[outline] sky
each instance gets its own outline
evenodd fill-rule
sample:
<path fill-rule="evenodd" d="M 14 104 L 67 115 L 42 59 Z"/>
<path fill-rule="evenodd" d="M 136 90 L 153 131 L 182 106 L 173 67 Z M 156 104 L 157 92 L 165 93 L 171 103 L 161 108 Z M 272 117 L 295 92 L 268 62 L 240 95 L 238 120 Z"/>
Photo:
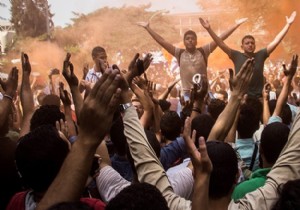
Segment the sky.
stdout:
<path fill-rule="evenodd" d="M 121 7 L 125 5 L 128 6 L 137 6 L 146 4 L 151 3 L 151 7 L 150 10 L 167 10 L 171 13 L 192 12 L 199 12 L 200 10 L 199 6 L 196 4 L 196 0 L 71 0 L 47 0 L 51 6 L 51 12 L 55 14 L 53 19 L 55 26 L 66 26 L 66 24 L 71 23 L 70 18 L 74 17 L 73 16 L 72 11 L 80 13 L 87 14 L 96 10 L 103 7 Z M 0 16 L 8 19 L 10 18 L 10 14 L 9 10 L 10 6 L 9 0 L 0 0 L 0 2 L 5 4 L 8 6 L 5 8 L 0 7 Z"/>

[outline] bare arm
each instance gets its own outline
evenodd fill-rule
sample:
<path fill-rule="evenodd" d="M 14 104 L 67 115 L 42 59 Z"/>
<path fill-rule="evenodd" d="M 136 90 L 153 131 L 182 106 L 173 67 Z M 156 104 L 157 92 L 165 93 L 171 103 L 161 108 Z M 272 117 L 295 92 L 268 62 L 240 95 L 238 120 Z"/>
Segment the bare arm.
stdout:
<path fill-rule="evenodd" d="M 262 95 L 263 97 L 263 124 L 266 125 L 267 125 L 269 119 L 271 115 L 270 114 L 269 103 L 268 105 L 269 99 L 269 95 L 270 89 L 271 87 L 269 83 L 266 83 L 264 86 Z"/>
<path fill-rule="evenodd" d="M 148 22 L 138 22 L 137 24 L 145 29 L 151 36 L 155 41 L 165 49 L 172 55 L 175 56 L 175 46 L 174 46 L 168 42 L 158 34 L 150 28 L 150 23 Z"/>
<path fill-rule="evenodd" d="M 243 65 L 240 71 L 237 75 L 233 77 L 233 70 L 231 70 L 231 74 L 230 72 L 231 77 L 230 81 L 232 89 L 232 92 L 231 97 L 222 113 L 221 113 L 211 131 L 208 138 L 208 141 L 213 140 L 217 140 L 224 141 L 224 140 L 233 124 L 236 114 L 236 113 L 239 108 L 242 98 L 247 91 L 248 89 L 249 84 L 253 74 L 253 68 L 254 60 L 252 59 L 248 59 Z"/>
<path fill-rule="evenodd" d="M 223 41 L 227 39 L 239 26 L 248 20 L 248 18 L 244 18 L 236 20 L 236 24 L 224 32 L 219 36 Z M 214 41 L 213 40 L 210 44 L 210 51 L 213 52 L 217 46 L 216 42 Z"/>
<path fill-rule="evenodd" d="M 78 201 L 79 199 L 90 171 L 94 155 L 98 146 L 108 131 L 111 125 L 114 113 L 119 103 L 120 94 L 120 90 L 118 87 L 120 79 L 120 76 L 116 70 L 107 70 L 96 84 L 90 94 L 85 101 L 81 110 L 79 120 L 80 122 L 79 135 L 71 150 L 65 160 L 57 176 L 38 205 L 37 209 L 47 209 L 54 204 L 61 202 L 70 202 Z"/>
<path fill-rule="evenodd" d="M 62 73 L 69 85 L 71 92 L 73 100 L 75 106 L 75 110 L 77 118 L 79 117 L 79 114 L 83 105 L 83 100 L 80 93 L 78 85 L 79 82 L 77 77 L 74 72 L 74 68 L 72 63 L 70 61 L 71 54 L 67 53 L 66 57 L 63 64 L 63 73 Z"/>
<path fill-rule="evenodd" d="M 192 199 L 192 210 L 205 210 L 209 209 L 209 187 L 210 175 L 213 169 L 213 166 L 211 162 L 207 153 L 205 141 L 203 137 L 198 138 L 199 144 L 199 148 L 196 148 L 195 144 L 196 138 L 196 132 L 195 130 L 191 132 L 191 119 L 187 118 L 185 122 L 184 131 L 183 137 L 186 143 L 188 153 L 191 158 L 194 170 L 194 175 L 195 179 L 193 191 L 194 191 Z M 190 137 L 192 132 L 192 138 Z"/>
<path fill-rule="evenodd" d="M 175 80 L 169 84 L 168 85 L 167 89 L 157 98 L 161 100 L 166 100 L 171 91 L 180 80 L 181 79 L 177 79 Z"/>
<path fill-rule="evenodd" d="M 230 58 L 231 56 L 231 48 L 228 47 L 220 37 L 216 35 L 216 33 L 212 30 L 208 21 L 206 20 L 201 19 L 203 18 L 199 18 L 200 22 L 202 25 L 208 32 L 218 47 L 219 46 Z"/>
<path fill-rule="evenodd" d="M 294 21 L 296 16 L 296 11 L 294 11 L 291 15 L 290 17 L 286 17 L 286 24 L 283 28 L 277 35 L 273 41 L 267 46 L 267 53 L 270 54 L 275 50 L 278 45 L 282 40 L 287 33 L 290 27 Z"/>
<path fill-rule="evenodd" d="M 20 133 L 20 137 L 25 135 L 26 134 L 30 131 L 30 120 L 34 112 L 34 105 L 33 94 L 30 85 L 29 79 L 31 71 L 31 66 L 29 60 L 29 58 L 27 54 L 22 53 L 21 57 L 23 74 L 21 88 L 20 96 L 22 108 L 23 110 L 23 118 L 22 125 Z"/>
<path fill-rule="evenodd" d="M 295 74 L 297 69 L 298 63 L 298 55 L 294 55 L 289 69 L 285 71 L 286 77 L 286 81 L 285 79 L 284 84 L 281 92 L 278 98 L 275 109 L 272 116 L 280 116 L 282 110 L 284 105 L 286 104 L 288 96 L 289 88 L 292 82 L 293 77 Z"/>
<path fill-rule="evenodd" d="M 4 96 L 2 100 L 0 100 L 0 127 L 1 129 L 5 121 L 8 120 L 8 116 L 10 112 L 11 107 L 13 102 L 13 98 L 17 88 L 18 84 L 18 69 L 15 67 L 10 71 L 8 79 L 5 83 L 5 88 L 3 87 L 5 90 Z"/>

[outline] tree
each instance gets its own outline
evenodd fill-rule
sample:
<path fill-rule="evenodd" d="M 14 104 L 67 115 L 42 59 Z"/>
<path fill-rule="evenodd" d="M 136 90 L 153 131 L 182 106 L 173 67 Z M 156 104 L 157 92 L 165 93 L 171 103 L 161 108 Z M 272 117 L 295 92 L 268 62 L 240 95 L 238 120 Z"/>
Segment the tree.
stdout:
<path fill-rule="evenodd" d="M 24 37 L 28 36 L 32 37 L 36 37 L 47 33 L 48 35 L 50 30 L 54 27 L 52 17 L 55 15 L 50 12 L 50 6 L 46 0 L 10 0 L 11 4 L 11 21 L 14 25 L 17 34 Z"/>

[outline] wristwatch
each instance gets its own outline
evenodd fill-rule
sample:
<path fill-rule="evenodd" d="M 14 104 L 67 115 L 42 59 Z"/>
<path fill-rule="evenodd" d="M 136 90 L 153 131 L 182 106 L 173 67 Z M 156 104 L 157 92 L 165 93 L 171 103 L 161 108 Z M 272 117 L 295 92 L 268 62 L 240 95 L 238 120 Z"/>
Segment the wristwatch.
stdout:
<path fill-rule="evenodd" d="M 132 106 L 132 104 L 130 101 L 129 103 L 121 104 L 120 104 L 119 108 L 120 112 L 123 112 L 127 109 Z"/>

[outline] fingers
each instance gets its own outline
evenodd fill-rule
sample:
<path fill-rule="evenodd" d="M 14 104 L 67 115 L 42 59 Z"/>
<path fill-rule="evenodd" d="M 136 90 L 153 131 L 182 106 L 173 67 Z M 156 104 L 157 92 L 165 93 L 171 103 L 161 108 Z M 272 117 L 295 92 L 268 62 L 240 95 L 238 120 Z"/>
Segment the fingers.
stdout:
<path fill-rule="evenodd" d="M 96 97 L 97 93 L 99 88 L 102 84 L 108 77 L 111 73 L 112 75 L 112 71 L 111 69 L 107 69 L 97 82 L 94 86 L 92 90 L 91 91 L 90 96 L 94 98 Z"/>
<path fill-rule="evenodd" d="M 136 61 L 139 57 L 139 53 L 136 53 L 134 57 L 130 63 L 129 68 L 130 69 L 132 69 L 136 63 Z"/>
<path fill-rule="evenodd" d="M 105 104 L 109 104 L 109 103 L 116 92 L 117 88 L 118 89 L 121 78 L 120 74 L 116 74 L 116 72 L 113 72 L 108 78 L 101 86 L 98 91 L 97 96 L 97 100 L 100 101 Z"/>

